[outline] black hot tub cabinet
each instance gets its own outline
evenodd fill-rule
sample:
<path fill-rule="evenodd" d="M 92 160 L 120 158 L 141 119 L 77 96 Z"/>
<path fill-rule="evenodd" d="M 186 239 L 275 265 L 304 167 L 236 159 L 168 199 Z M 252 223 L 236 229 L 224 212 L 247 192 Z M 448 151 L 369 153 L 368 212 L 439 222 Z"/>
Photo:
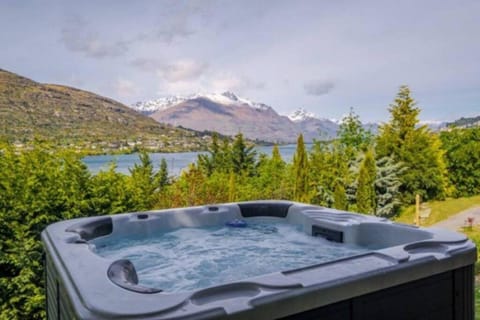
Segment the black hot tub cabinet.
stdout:
<path fill-rule="evenodd" d="M 385 219 L 298 203 L 281 201 L 259 201 L 123 214 L 63 221 L 48 226 L 42 234 L 46 255 L 46 276 L 47 310 L 49 319 L 284 319 L 458 319 L 466 320 L 474 318 L 474 303 L 473 286 L 476 255 L 475 246 L 461 234 L 433 228 L 422 228 L 394 223 Z M 112 261 L 94 254 L 89 242 L 112 236 L 149 234 L 153 231 L 168 231 L 176 228 L 221 225 L 234 219 L 250 220 L 260 216 L 277 219 L 302 226 L 306 233 L 346 244 L 351 243 L 371 249 L 365 253 L 295 270 L 279 270 L 278 272 L 190 292 L 166 293 L 154 288 L 139 287 L 135 268 L 129 260 Z"/>

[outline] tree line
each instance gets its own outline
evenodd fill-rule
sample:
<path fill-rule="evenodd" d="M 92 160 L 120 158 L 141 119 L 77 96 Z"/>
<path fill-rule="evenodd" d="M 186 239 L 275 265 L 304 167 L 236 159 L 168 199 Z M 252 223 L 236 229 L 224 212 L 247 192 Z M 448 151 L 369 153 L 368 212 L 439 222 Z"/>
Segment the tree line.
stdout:
<path fill-rule="evenodd" d="M 5 142 L 0 147 L 0 319 L 45 319 L 42 254 L 40 233 L 49 223 L 78 217 L 236 201 L 262 199 L 285 199 L 311 203 L 335 208 L 393 218 L 402 207 L 412 203 L 417 193 L 425 200 L 480 194 L 480 128 L 454 129 L 435 133 L 420 125 L 418 118 L 420 111 L 411 95 L 408 87 L 402 86 L 389 108 L 391 119 L 380 127 L 376 136 L 364 129 L 358 116 L 352 111 L 343 119 L 336 141 L 317 141 L 308 149 L 300 134 L 293 160 L 288 163 L 282 159 L 278 147 L 274 147 L 271 155 L 259 154 L 239 133 L 232 142 L 215 136 L 206 154 L 202 155 L 177 177 L 169 177 L 166 160 L 162 160 L 157 171 L 147 152 L 139 153 L 140 162 L 132 167 L 128 175 L 118 173 L 114 162 L 107 170 L 92 175 L 79 156 L 73 152 L 56 150 L 43 144 L 38 144 L 31 150 L 18 151 Z"/>

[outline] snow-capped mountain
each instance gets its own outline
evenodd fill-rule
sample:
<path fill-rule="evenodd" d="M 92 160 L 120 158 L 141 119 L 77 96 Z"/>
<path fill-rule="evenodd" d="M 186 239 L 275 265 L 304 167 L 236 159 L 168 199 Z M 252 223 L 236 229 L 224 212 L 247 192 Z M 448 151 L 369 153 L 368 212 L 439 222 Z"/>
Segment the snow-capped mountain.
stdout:
<path fill-rule="evenodd" d="M 201 99 L 207 99 L 218 104 L 234 106 L 246 105 L 256 109 L 267 110 L 272 108 L 262 103 L 257 103 L 244 98 L 239 97 L 232 92 L 227 91 L 222 93 L 199 93 L 186 96 L 169 96 L 143 102 L 138 102 L 132 105 L 132 108 L 141 113 L 149 115 L 159 110 L 164 110 L 188 100 Z"/>
<path fill-rule="evenodd" d="M 303 108 L 299 108 L 290 114 L 288 116 L 289 119 L 294 122 L 299 122 L 304 121 L 308 119 L 314 118 L 318 118 L 312 113 L 307 111 Z"/>
<path fill-rule="evenodd" d="M 224 135 L 234 135 L 241 131 L 247 138 L 272 142 L 289 143 L 295 142 L 299 134 L 303 133 L 306 142 L 310 142 L 314 139 L 330 139 L 335 137 L 339 125 L 327 119 L 321 119 L 304 109 L 300 109 L 288 116 L 280 115 L 271 107 L 263 103 L 255 102 L 239 96 L 232 92 L 228 91 L 223 93 L 200 93 L 187 96 L 174 96 L 137 103 L 131 107 L 138 111 L 148 115 L 157 121 L 200 131 L 216 131 Z"/>
<path fill-rule="evenodd" d="M 291 121 L 285 116 L 281 116 L 271 107 L 265 104 L 252 101 L 238 96 L 231 92 L 225 92 L 220 94 L 197 94 L 186 97 L 180 99 L 176 98 L 177 103 L 163 103 L 166 100 L 161 100 L 162 103 L 157 104 L 158 108 L 155 112 L 150 113 L 150 117 L 160 122 L 193 129 L 199 131 L 216 131 L 224 135 L 234 135 L 241 132 L 249 139 L 285 143 L 294 142 L 300 131 L 296 124 Z M 146 103 L 138 105 L 148 105 Z"/>
<path fill-rule="evenodd" d="M 155 112 L 155 111 L 165 109 L 169 107 L 182 102 L 188 99 L 187 97 L 177 96 L 171 96 L 169 97 L 164 97 L 156 99 L 143 102 L 138 102 L 132 105 L 131 107 L 138 112 L 149 115 Z"/>
<path fill-rule="evenodd" d="M 313 113 L 308 111 L 303 108 L 299 108 L 287 117 L 296 124 L 301 130 L 304 136 L 304 141 L 323 140 L 331 139 L 337 136 L 336 135 L 338 130 L 338 124 L 328 119 L 323 119 L 317 116 Z"/>

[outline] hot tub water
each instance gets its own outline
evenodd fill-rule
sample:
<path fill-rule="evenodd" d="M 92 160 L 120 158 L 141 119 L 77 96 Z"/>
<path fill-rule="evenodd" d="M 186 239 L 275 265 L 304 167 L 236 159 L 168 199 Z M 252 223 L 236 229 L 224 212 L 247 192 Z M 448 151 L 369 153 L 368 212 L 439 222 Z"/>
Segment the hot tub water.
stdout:
<path fill-rule="evenodd" d="M 248 222 L 247 228 L 234 228 L 226 226 L 220 226 L 204 228 L 183 228 L 168 232 L 155 234 L 148 237 L 128 237 L 104 239 L 100 242 L 92 241 L 92 248 L 98 255 L 111 259 L 129 259 L 135 265 L 140 285 L 160 289 L 166 292 L 180 292 L 194 290 L 280 271 L 295 269 L 359 254 L 367 251 L 367 249 L 328 241 L 320 237 L 312 237 L 303 232 L 300 227 L 287 223 L 257 222 Z"/>

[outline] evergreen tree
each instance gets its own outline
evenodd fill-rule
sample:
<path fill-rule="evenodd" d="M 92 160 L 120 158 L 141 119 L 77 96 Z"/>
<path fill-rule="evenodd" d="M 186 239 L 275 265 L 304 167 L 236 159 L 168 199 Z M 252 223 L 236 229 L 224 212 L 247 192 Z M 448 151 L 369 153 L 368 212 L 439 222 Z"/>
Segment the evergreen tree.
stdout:
<path fill-rule="evenodd" d="M 360 167 L 356 195 L 356 207 L 359 212 L 364 213 L 375 213 L 376 205 L 376 194 L 375 190 L 376 170 L 376 166 L 373 154 L 371 150 L 366 152 L 365 157 Z"/>
<path fill-rule="evenodd" d="M 305 146 L 302 133 L 300 134 L 297 140 L 297 144 L 296 151 L 293 158 L 293 172 L 294 184 L 293 197 L 295 201 L 305 202 L 309 202 L 309 197 L 308 166 L 308 157 Z"/>
<path fill-rule="evenodd" d="M 338 183 L 343 187 L 349 184 L 350 178 L 348 158 L 343 147 L 337 142 L 327 144 L 316 140 L 309 154 L 310 159 L 308 168 L 309 176 L 310 189 L 315 191 L 311 199 L 312 203 L 330 207 L 334 206 L 335 200 L 335 191 Z"/>
<path fill-rule="evenodd" d="M 375 188 L 377 204 L 376 215 L 386 217 L 391 217 L 398 213 L 401 205 L 400 196 L 400 191 L 401 181 L 399 177 L 404 173 L 405 169 L 401 163 L 395 161 L 390 157 L 382 157 L 376 161 L 376 173 Z"/>
<path fill-rule="evenodd" d="M 243 134 L 240 133 L 235 136 L 231 150 L 231 154 L 232 164 L 234 172 L 238 174 L 242 173 L 250 176 L 254 174 L 255 164 L 255 159 L 256 153 L 253 145 L 247 146 L 243 137 Z"/>
<path fill-rule="evenodd" d="M 334 205 L 333 203 L 334 208 L 341 210 L 347 210 L 347 200 L 344 185 L 338 181 L 336 182 L 334 193 Z"/>
<path fill-rule="evenodd" d="M 156 200 L 156 195 L 155 193 L 158 189 L 152 162 L 148 153 L 144 151 L 139 153 L 140 164 L 135 163 L 133 167 L 129 169 L 131 178 L 129 183 L 130 191 L 133 197 L 133 201 L 135 202 L 135 210 L 151 210 Z"/>
<path fill-rule="evenodd" d="M 380 127 L 380 133 L 377 138 L 376 151 L 378 158 L 390 156 L 397 162 L 403 163 L 408 169 L 400 176 L 401 182 L 400 191 L 402 195 L 402 201 L 405 203 L 413 203 L 416 193 L 420 194 L 423 199 L 438 199 L 445 196 L 447 185 L 445 164 L 443 158 L 443 154 L 439 138 L 428 130 L 426 126 L 417 127 L 420 110 L 413 99 L 410 95 L 410 89 L 406 86 L 401 86 L 394 103 L 390 107 L 391 118 L 389 122 Z"/>
<path fill-rule="evenodd" d="M 269 199 L 284 199 L 288 198 L 288 190 L 286 175 L 286 164 L 282 159 L 277 145 L 273 146 L 271 158 L 261 154 L 258 162 L 257 169 L 258 174 L 254 180 L 254 187 L 257 194 L 254 198 Z"/>
<path fill-rule="evenodd" d="M 338 137 L 341 144 L 345 147 L 351 149 L 354 151 L 365 150 L 372 143 L 373 137 L 370 131 L 364 129 L 359 117 L 354 111 L 351 107 L 349 114 L 344 117 L 341 122 L 338 132 Z"/>
<path fill-rule="evenodd" d="M 206 154 L 199 154 L 197 160 L 199 167 L 203 169 L 207 174 L 211 174 L 215 170 L 220 169 L 224 164 L 222 160 L 222 151 L 219 144 L 218 140 L 218 136 L 215 132 L 212 136 L 212 141 L 208 149 Z"/>
<path fill-rule="evenodd" d="M 167 160 L 166 162 L 165 158 L 162 158 L 160 163 L 160 167 L 159 170 L 156 175 L 157 176 L 158 184 L 161 190 L 162 189 L 168 185 L 169 181 L 168 172 Z"/>

